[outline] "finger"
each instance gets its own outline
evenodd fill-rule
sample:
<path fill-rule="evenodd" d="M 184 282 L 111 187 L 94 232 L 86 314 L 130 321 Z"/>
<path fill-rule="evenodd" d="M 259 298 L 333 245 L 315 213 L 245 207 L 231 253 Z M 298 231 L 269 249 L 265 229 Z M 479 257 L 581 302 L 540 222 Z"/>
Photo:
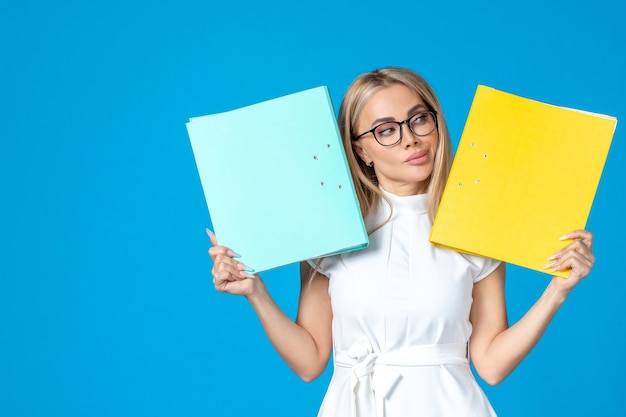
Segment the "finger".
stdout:
<path fill-rule="evenodd" d="M 213 272 L 213 283 L 216 289 L 222 291 L 225 287 L 229 282 L 237 281 L 242 279 L 238 277 L 238 272 L 236 271 L 229 270 L 225 268 L 218 269 L 216 268 Z"/>
<path fill-rule="evenodd" d="M 575 230 L 566 234 L 559 239 L 561 240 L 574 239 L 579 241 L 583 243 L 590 249 L 592 249 L 593 239 L 593 235 L 590 231 L 579 229 L 581 230 Z"/>
<path fill-rule="evenodd" d="M 555 253 L 546 259 L 550 261 L 558 260 L 564 255 L 567 250 L 574 250 L 591 255 L 593 238 L 593 234 L 587 231 L 583 230 L 578 230 L 569 233 L 561 237 L 560 240 L 564 240 L 573 239 L 573 241 L 564 248 Z"/>
<path fill-rule="evenodd" d="M 214 263 L 214 268 L 218 270 L 227 269 L 229 268 L 233 270 L 243 271 L 244 270 L 249 272 L 253 271 L 253 269 L 231 257 L 228 253 L 225 254 L 221 253 L 216 256 Z"/>
<path fill-rule="evenodd" d="M 557 266 L 559 270 L 581 268 L 588 269 L 590 270 L 594 263 L 594 260 L 584 256 L 576 252 L 569 252 L 558 262 Z"/>
<path fill-rule="evenodd" d="M 252 278 L 256 278 L 255 276 L 249 273 L 244 271 L 240 271 L 236 274 L 229 273 L 229 271 L 222 271 L 214 274 L 213 283 L 216 289 L 217 290 L 222 292 L 227 291 L 229 287 L 232 282 L 240 281 Z"/>
<path fill-rule="evenodd" d="M 206 228 L 206 232 L 210 239 L 210 241 L 213 246 L 217 246 L 218 244 L 216 236 L 210 229 Z"/>
<path fill-rule="evenodd" d="M 220 246 L 211 246 L 213 247 L 209 248 L 208 252 L 212 259 L 215 259 L 219 255 L 227 255 L 227 252 L 228 248 Z"/>
<path fill-rule="evenodd" d="M 206 232 L 210 239 L 211 243 L 214 247 L 219 247 L 216 236 L 210 229 L 206 228 Z M 239 257 L 241 256 L 228 248 L 226 248 L 227 251 L 231 257 Z"/>
<path fill-rule="evenodd" d="M 228 290 L 232 283 L 239 281 L 239 279 L 235 277 L 222 278 L 218 277 L 213 279 L 214 289 L 220 292 L 228 292 Z"/>
<path fill-rule="evenodd" d="M 212 246 L 208 251 L 209 254 L 214 261 L 218 256 L 222 255 L 231 258 L 237 258 L 241 256 L 228 248 L 223 246 Z"/>
<path fill-rule="evenodd" d="M 218 255 L 214 263 L 214 267 L 212 271 L 214 278 L 221 281 L 228 280 L 235 280 L 255 277 L 249 272 L 253 270 L 246 265 L 231 258 L 223 255 Z"/>
<path fill-rule="evenodd" d="M 564 260 L 566 258 L 570 259 L 573 257 L 584 259 L 591 263 L 595 262 L 595 257 L 592 252 L 590 248 L 583 242 L 576 240 L 568 245 L 567 247 L 559 251 L 559 255 L 556 259 Z"/>
<path fill-rule="evenodd" d="M 220 254 L 215 259 L 213 269 L 218 272 L 225 271 L 229 271 L 232 273 L 237 273 L 238 271 L 242 271 L 250 268 L 238 261 L 226 255 Z"/>
<path fill-rule="evenodd" d="M 574 274 L 579 277 L 583 278 L 589 274 L 595 262 L 595 257 L 592 256 L 594 255 L 586 256 L 579 252 L 571 250 L 573 251 L 567 251 L 557 262 L 556 260 L 553 266 L 554 270 L 561 271 L 569 269 L 572 271 L 570 275 Z"/>
<path fill-rule="evenodd" d="M 569 244 L 563 249 L 560 251 L 564 253 L 567 251 L 572 251 L 577 252 L 584 255 L 585 256 L 592 256 L 591 248 L 582 240 L 578 240 L 578 239 L 573 241 Z"/>
<path fill-rule="evenodd" d="M 544 269 L 552 268 L 556 270 L 565 270 L 571 268 L 574 264 L 583 265 L 591 269 L 591 268 L 595 262 L 595 257 L 591 252 L 589 248 L 582 243 L 578 242 L 573 242 L 572 244 L 548 258 L 550 261 L 548 264 L 544 265 Z"/>

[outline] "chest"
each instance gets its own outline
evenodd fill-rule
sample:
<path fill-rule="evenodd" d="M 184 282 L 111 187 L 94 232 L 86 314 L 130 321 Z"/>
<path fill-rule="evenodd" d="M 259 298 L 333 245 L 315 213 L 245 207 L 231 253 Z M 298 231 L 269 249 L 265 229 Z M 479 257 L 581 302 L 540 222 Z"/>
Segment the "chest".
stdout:
<path fill-rule="evenodd" d="M 344 256 L 335 266 L 331 276 L 329 289 L 335 317 L 339 316 L 373 320 L 383 317 L 387 320 L 431 319 L 436 318 L 446 322 L 468 317 L 471 306 L 473 282 L 470 267 L 463 256 L 455 252 L 436 248 L 428 240 L 429 229 L 421 230 L 418 224 L 405 224 L 401 227 L 396 224 L 391 224 L 370 235 L 370 245 L 367 249 Z"/>

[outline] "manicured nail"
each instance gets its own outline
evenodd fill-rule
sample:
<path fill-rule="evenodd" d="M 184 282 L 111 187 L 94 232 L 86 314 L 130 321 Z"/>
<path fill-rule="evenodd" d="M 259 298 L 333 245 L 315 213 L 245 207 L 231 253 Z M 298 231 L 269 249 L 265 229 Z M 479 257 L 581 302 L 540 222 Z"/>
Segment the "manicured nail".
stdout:
<path fill-rule="evenodd" d="M 551 262 L 543 266 L 542 269 L 546 269 L 551 268 L 557 263 L 553 261 L 554 262 Z"/>
<path fill-rule="evenodd" d="M 568 233 L 564 235 L 559 238 L 559 240 L 564 240 L 571 239 L 571 233 Z"/>
<path fill-rule="evenodd" d="M 206 228 L 206 232 L 209 237 L 211 238 L 215 237 L 215 235 L 210 229 Z"/>
<path fill-rule="evenodd" d="M 237 267 L 238 267 L 239 270 L 241 270 L 249 272 L 254 272 L 254 269 L 242 263 L 238 263 Z"/>
<path fill-rule="evenodd" d="M 554 254 L 547 258 L 548 261 L 550 261 L 560 258 L 561 254 L 561 252 L 558 252 Z"/>
<path fill-rule="evenodd" d="M 239 258 L 242 256 L 230 249 L 227 251 L 227 255 L 232 258 Z"/>
<path fill-rule="evenodd" d="M 252 274 L 245 271 L 241 271 L 239 275 L 245 278 L 255 278 L 255 275 Z"/>

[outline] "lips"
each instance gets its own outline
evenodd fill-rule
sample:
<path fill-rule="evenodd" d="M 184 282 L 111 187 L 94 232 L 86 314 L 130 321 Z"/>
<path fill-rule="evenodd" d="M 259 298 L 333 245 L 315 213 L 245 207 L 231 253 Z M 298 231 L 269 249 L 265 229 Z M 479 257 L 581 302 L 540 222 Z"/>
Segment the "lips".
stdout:
<path fill-rule="evenodd" d="M 406 159 L 405 159 L 404 163 L 412 165 L 416 165 L 421 164 L 427 161 L 427 158 L 428 152 L 424 150 L 416 152 L 412 154 Z"/>

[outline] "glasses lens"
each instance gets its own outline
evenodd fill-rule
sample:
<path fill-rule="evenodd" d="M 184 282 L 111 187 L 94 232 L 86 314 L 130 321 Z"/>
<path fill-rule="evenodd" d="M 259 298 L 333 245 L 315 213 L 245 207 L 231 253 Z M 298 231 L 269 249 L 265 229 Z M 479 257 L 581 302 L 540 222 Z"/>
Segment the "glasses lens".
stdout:
<path fill-rule="evenodd" d="M 385 145 L 391 145 L 395 143 L 399 140 L 400 136 L 400 127 L 398 123 L 393 122 L 389 122 L 377 126 L 374 132 L 375 137 L 380 144 Z"/>
<path fill-rule="evenodd" d="M 434 115 L 429 112 L 423 112 L 415 115 L 410 119 L 408 123 L 411 130 L 415 135 L 421 136 L 425 136 L 429 134 L 434 131 L 435 127 L 435 122 Z"/>

